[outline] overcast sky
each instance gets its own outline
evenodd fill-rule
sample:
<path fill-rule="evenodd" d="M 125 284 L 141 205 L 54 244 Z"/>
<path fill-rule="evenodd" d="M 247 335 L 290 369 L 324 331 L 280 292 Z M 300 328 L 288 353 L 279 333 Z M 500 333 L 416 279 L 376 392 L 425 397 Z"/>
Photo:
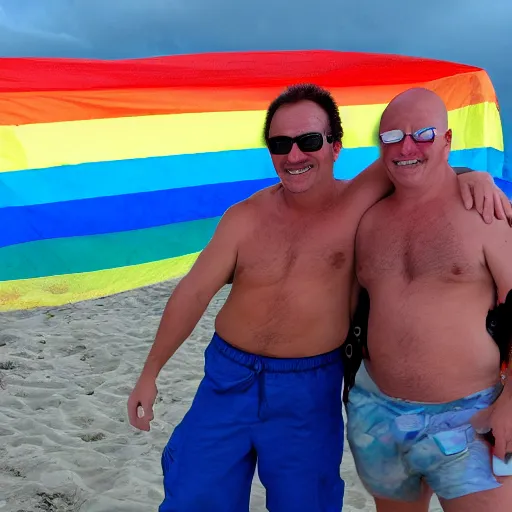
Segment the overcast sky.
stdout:
<path fill-rule="evenodd" d="M 498 93 L 506 135 L 508 172 L 512 173 L 512 27 L 512 0 L 361 0 L 354 2 L 339 0 L 315 3 L 310 0 L 124 0 L 0 0 L 0 56 L 43 56 L 113 58 L 127 58 L 166 54 L 240 50 L 299 49 L 327 49 L 407 54 L 457 61 L 483 67 L 488 71 Z"/>

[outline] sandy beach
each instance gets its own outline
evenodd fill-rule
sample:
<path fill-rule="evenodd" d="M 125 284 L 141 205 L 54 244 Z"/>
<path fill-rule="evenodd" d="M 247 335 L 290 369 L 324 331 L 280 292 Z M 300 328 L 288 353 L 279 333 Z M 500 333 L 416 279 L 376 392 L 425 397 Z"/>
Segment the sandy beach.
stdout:
<path fill-rule="evenodd" d="M 228 294 L 227 286 L 216 296 L 192 335 L 163 370 L 158 382 L 159 394 L 155 408 L 155 419 L 150 433 L 135 431 L 127 421 L 126 400 L 137 378 L 154 336 L 163 308 L 176 280 L 107 298 L 61 307 L 0 314 L 0 512 L 127 512 L 156 511 L 162 498 L 160 454 L 174 426 L 179 422 L 189 406 L 203 372 L 203 352 L 213 332 L 213 318 Z M 359 481 L 347 446 L 342 471 L 346 484 L 345 512 L 374 511 L 373 503 Z M 265 512 L 264 491 L 256 476 L 252 491 L 251 512 Z M 432 512 L 441 510 L 436 501 L 431 508 Z"/>

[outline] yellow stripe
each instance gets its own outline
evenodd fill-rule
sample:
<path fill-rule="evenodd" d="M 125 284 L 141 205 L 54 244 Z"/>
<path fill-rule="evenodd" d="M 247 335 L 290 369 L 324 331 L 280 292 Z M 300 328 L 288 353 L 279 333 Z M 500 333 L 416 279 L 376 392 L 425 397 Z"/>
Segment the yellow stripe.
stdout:
<path fill-rule="evenodd" d="M 452 150 L 472 149 L 482 147 L 494 148 L 500 151 L 504 151 L 504 142 L 502 126 L 500 115 L 497 105 L 491 102 L 488 102 L 466 107 L 448 112 L 449 126 L 453 131 Z"/>
<path fill-rule="evenodd" d="M 64 305 L 81 301 L 110 295 L 161 282 L 166 280 L 183 276 L 188 271 L 195 261 L 200 252 L 169 259 L 126 267 L 89 272 L 21 280 L 0 282 L 0 311 L 7 311 Z"/>
<path fill-rule="evenodd" d="M 183 154 L 257 148 L 262 147 L 262 129 L 265 111 L 244 111 L 240 112 L 225 112 L 161 115 L 12 126 L 0 126 L 0 172 L 94 162 Z M 494 103 L 487 102 L 461 108 L 449 112 L 449 120 L 454 133 L 453 150 L 486 147 L 503 150 L 503 138 L 499 113 Z M 375 146 L 377 141 L 377 128 L 381 114 L 386 105 L 346 106 L 339 108 L 345 131 L 344 146 L 348 148 Z"/>

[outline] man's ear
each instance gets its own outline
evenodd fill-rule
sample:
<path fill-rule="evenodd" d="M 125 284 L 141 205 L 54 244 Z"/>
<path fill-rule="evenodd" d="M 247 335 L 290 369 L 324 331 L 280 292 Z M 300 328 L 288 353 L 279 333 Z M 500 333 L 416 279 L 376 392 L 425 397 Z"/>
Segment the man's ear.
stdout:
<path fill-rule="evenodd" d="M 335 141 L 333 144 L 334 161 L 336 161 L 339 156 L 340 153 L 342 148 L 342 144 L 341 141 Z"/>
<path fill-rule="evenodd" d="M 445 134 L 445 139 L 447 143 L 447 144 L 451 149 L 452 135 L 452 129 L 448 129 L 446 133 Z"/>

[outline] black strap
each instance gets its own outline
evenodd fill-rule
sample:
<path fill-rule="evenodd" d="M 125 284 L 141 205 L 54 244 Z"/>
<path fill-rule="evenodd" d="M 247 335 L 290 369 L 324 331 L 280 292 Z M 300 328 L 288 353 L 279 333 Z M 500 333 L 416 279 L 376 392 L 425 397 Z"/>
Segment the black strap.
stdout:
<path fill-rule="evenodd" d="M 512 347 L 512 290 L 510 290 L 507 295 L 505 303 L 503 303 L 489 311 L 486 320 L 486 328 L 497 344 L 500 351 L 500 360 L 501 364 L 508 364 Z"/>
<path fill-rule="evenodd" d="M 355 382 L 355 378 L 361 364 L 363 358 L 369 358 L 367 343 L 368 321 L 370 309 L 370 302 L 368 292 L 363 287 L 359 294 L 357 307 L 346 339 L 342 347 L 342 357 L 344 368 L 344 379 L 343 402 L 347 404 L 349 391 L 353 386 Z"/>

